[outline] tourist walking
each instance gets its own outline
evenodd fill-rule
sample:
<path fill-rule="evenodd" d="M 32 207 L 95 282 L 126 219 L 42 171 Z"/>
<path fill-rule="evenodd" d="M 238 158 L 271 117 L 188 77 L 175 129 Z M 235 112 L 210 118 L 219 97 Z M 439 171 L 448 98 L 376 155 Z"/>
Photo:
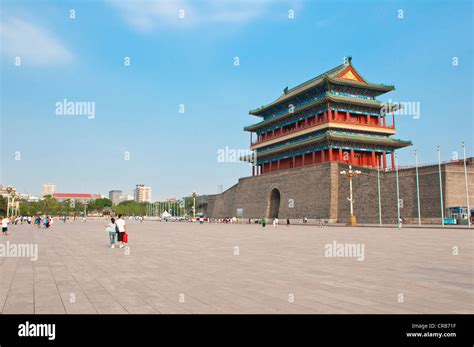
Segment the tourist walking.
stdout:
<path fill-rule="evenodd" d="M 262 227 L 266 227 L 266 220 L 264 216 L 261 221 Z"/>
<path fill-rule="evenodd" d="M 123 238 L 126 231 L 126 225 L 125 221 L 122 217 L 122 214 L 119 214 L 118 218 L 115 222 L 117 234 L 117 240 L 119 244 L 119 248 L 123 248 L 124 246 L 124 242 Z"/>
<path fill-rule="evenodd" d="M 273 221 L 273 226 L 274 228 L 278 228 L 279 221 L 278 218 L 274 218 Z"/>
<path fill-rule="evenodd" d="M 4 236 L 8 235 L 8 229 L 9 219 L 7 217 L 3 217 L 2 215 L 2 222 L 1 220 L 2 226 L 2 236 Z"/>
<path fill-rule="evenodd" d="M 115 248 L 116 237 L 117 233 L 115 221 L 115 218 L 112 217 L 110 220 L 110 223 L 107 225 L 106 230 L 109 234 L 110 246 L 110 248 Z"/>
<path fill-rule="evenodd" d="M 286 225 L 287 223 L 287 228 L 291 227 L 290 226 L 290 222 L 289 218 L 287 218 L 287 221 Z"/>

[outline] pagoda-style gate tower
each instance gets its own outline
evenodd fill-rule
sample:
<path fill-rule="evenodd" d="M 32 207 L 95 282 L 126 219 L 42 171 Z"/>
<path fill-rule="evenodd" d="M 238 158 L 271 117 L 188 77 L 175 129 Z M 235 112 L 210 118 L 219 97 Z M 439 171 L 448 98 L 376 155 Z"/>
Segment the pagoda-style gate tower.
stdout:
<path fill-rule="evenodd" d="M 391 154 L 391 165 L 394 166 L 394 149 L 410 146 L 412 142 L 394 139 L 389 136 L 396 134 L 394 113 L 400 106 L 379 102 L 375 97 L 396 89 L 392 86 L 369 83 L 355 70 L 349 56 L 343 64 L 291 89 L 285 88 L 283 95 L 273 102 L 248 113 L 263 118 L 261 122 L 245 127 L 244 130 L 250 132 L 251 150 L 256 151 L 256 158 L 253 162 L 252 175 L 262 174 L 330 161 L 336 161 L 361 166 L 387 168 L 387 155 Z M 391 125 L 387 124 L 387 117 L 391 112 L 392 118 Z M 252 133 L 256 133 L 256 140 L 252 140 Z"/>

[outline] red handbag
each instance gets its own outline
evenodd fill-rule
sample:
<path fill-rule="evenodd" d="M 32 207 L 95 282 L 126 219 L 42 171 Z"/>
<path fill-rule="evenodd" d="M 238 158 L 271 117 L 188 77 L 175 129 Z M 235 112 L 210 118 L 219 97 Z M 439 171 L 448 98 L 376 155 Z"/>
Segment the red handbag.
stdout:
<path fill-rule="evenodd" d="M 124 243 L 128 243 L 128 234 L 125 232 L 123 236 L 123 241 Z"/>

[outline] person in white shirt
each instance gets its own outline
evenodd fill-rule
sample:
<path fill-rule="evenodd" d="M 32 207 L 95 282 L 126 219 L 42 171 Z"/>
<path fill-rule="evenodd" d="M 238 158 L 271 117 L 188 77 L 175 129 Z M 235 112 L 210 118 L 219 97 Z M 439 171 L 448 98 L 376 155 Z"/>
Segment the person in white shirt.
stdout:
<path fill-rule="evenodd" d="M 124 233 L 125 235 L 126 229 L 126 224 L 124 219 L 122 219 L 122 215 L 120 213 L 118 217 L 118 218 L 115 222 L 115 224 L 117 228 L 117 238 L 119 245 L 120 249 L 124 247 L 123 238 Z"/>
<path fill-rule="evenodd" d="M 2 235 L 8 235 L 8 229 L 9 219 L 7 217 L 3 217 L 2 215 Z"/>

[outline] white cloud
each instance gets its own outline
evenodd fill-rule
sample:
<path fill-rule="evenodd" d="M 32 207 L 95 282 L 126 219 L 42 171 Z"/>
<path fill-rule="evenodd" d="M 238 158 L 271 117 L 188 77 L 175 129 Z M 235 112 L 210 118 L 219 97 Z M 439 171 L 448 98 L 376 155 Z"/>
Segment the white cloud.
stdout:
<path fill-rule="evenodd" d="M 286 1 L 262 0 L 210 0 L 204 1 L 176 0 L 142 1 L 134 1 L 108 0 L 108 3 L 117 9 L 126 22 L 136 30 L 145 32 L 152 31 L 158 27 L 171 26 L 193 27 L 198 24 L 221 23 L 239 24 L 249 22 L 262 16 L 269 11 L 274 4 L 284 5 Z M 180 11 L 184 11 L 184 18 L 179 17 Z"/>
<path fill-rule="evenodd" d="M 16 57 L 20 57 L 22 64 L 31 65 L 46 65 L 67 63 L 73 59 L 72 53 L 52 34 L 43 28 L 30 22 L 14 17 L 2 18 L 0 25 L 0 41 L 1 43 L 0 50 L 3 55 L 12 60 Z"/>

